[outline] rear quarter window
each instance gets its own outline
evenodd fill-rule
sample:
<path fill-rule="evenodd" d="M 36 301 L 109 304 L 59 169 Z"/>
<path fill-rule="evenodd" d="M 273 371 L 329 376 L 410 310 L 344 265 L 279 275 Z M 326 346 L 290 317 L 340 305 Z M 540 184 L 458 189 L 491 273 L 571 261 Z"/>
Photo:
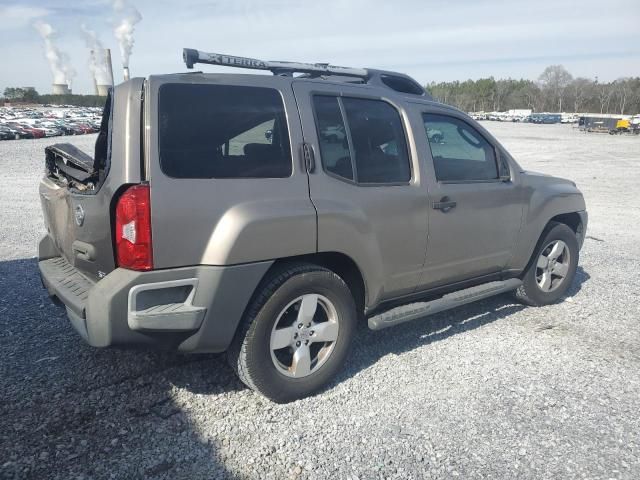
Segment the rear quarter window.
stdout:
<path fill-rule="evenodd" d="M 160 87 L 159 96 L 159 149 L 161 170 L 168 176 L 178 178 L 288 178 L 292 172 L 292 164 L 289 137 L 283 102 L 280 93 L 274 89 L 257 87 L 195 84 L 167 84 Z"/>

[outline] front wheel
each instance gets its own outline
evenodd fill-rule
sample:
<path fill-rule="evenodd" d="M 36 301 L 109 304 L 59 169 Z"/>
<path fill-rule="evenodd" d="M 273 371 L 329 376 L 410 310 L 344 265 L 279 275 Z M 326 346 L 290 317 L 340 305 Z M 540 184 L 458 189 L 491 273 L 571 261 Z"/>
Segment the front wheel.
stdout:
<path fill-rule="evenodd" d="M 515 292 L 516 298 L 523 303 L 534 306 L 542 306 L 557 302 L 566 292 L 572 283 L 577 269 L 579 254 L 578 242 L 575 233 L 567 225 L 553 222 L 546 229 L 522 278 L 523 283 Z"/>
<path fill-rule="evenodd" d="M 246 313 L 243 324 L 228 352 L 228 357 L 231 365 L 245 384 L 275 402 L 284 403 L 310 395 L 325 386 L 343 365 L 353 336 L 357 318 L 354 300 L 348 287 L 341 278 L 332 271 L 310 264 L 296 264 L 279 268 L 270 274 L 262 283 Z"/>

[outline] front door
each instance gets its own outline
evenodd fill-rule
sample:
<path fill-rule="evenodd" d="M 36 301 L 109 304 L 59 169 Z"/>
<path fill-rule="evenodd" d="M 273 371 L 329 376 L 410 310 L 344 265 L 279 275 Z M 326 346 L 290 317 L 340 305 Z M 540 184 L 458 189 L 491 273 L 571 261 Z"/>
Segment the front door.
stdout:
<path fill-rule="evenodd" d="M 407 114 L 400 106 L 376 96 L 364 96 L 362 87 L 306 81 L 293 84 L 302 122 L 304 141 L 315 157 L 315 168 L 310 169 L 309 179 L 310 195 L 318 216 L 318 252 L 341 252 L 354 260 L 365 278 L 367 293 L 367 305 L 372 306 L 386 298 L 412 292 L 416 287 L 420 278 L 426 249 L 428 200 L 424 186 L 420 181 L 415 145 L 407 127 Z"/>
<path fill-rule="evenodd" d="M 428 176 L 429 199 L 431 203 L 431 213 L 429 217 L 429 239 L 424 274 L 420 283 L 424 289 L 498 272 L 504 268 L 512 253 L 521 226 L 522 214 L 522 191 L 504 156 L 500 156 L 498 147 L 463 117 L 443 111 L 433 110 L 421 112 L 422 158 L 431 172 Z"/>

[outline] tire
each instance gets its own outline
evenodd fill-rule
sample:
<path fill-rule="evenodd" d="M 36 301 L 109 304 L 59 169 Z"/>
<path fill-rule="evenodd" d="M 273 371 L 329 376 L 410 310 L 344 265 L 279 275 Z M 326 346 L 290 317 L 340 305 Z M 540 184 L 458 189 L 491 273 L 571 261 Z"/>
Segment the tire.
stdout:
<path fill-rule="evenodd" d="M 522 277 L 523 283 L 515 292 L 516 299 L 522 303 L 532 306 L 542 306 L 552 304 L 561 299 L 574 280 L 579 258 L 578 242 L 575 233 L 567 225 L 555 222 L 551 222 L 544 231 L 531 259 Z"/>
<path fill-rule="evenodd" d="M 288 264 L 277 268 L 262 281 L 246 311 L 241 325 L 227 353 L 229 362 L 243 383 L 274 402 L 285 403 L 308 396 L 324 387 L 341 368 L 347 356 L 357 321 L 355 303 L 349 288 L 341 278 L 330 270 L 311 264 Z"/>

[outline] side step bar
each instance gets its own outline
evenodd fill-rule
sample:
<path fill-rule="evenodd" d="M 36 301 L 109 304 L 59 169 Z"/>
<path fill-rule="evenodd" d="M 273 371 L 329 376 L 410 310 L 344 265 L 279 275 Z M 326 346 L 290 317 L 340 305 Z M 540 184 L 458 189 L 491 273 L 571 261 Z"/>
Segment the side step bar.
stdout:
<path fill-rule="evenodd" d="M 397 307 L 372 317 L 368 319 L 368 325 L 371 330 L 379 330 L 447 310 L 505 292 L 517 289 L 523 282 L 519 279 L 509 279 L 502 281 L 496 281 L 483 284 L 444 295 L 440 298 L 427 302 L 417 302 Z"/>

